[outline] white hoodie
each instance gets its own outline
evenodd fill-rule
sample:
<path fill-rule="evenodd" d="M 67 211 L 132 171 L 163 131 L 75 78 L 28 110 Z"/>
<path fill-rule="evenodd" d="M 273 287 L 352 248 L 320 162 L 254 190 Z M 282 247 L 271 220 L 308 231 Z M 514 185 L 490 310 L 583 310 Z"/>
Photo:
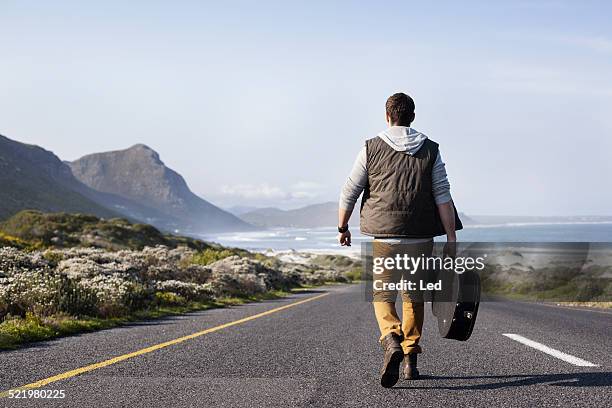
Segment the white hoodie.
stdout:
<path fill-rule="evenodd" d="M 342 189 L 339 202 L 340 208 L 352 211 L 357 200 L 367 184 L 368 178 L 367 170 L 366 166 L 367 162 L 367 154 L 365 144 L 357 156 L 350 175 Z M 405 152 L 406 154 L 413 155 L 421 148 L 427 136 L 409 127 L 399 126 L 392 126 L 377 135 L 396 151 Z M 432 177 L 434 199 L 437 204 L 442 204 L 448 202 L 452 199 L 450 192 L 450 184 L 447 177 L 444 163 L 439 152 L 434 163 Z"/>
<path fill-rule="evenodd" d="M 381 132 L 377 136 L 386 142 L 392 148 L 397 151 L 405 152 L 410 155 L 415 155 L 422 146 L 427 137 L 426 135 L 409 127 L 399 126 L 393 126 Z"/>

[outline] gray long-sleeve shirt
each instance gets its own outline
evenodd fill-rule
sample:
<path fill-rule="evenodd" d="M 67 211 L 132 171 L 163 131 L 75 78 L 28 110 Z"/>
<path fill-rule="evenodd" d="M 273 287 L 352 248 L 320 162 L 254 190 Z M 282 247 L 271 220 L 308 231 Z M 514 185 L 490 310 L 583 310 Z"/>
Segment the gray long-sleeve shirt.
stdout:
<path fill-rule="evenodd" d="M 365 144 L 360 151 L 355 161 L 351 172 L 347 180 L 342 189 L 339 202 L 340 209 L 353 210 L 357 200 L 365 188 L 368 180 L 367 167 L 367 154 Z M 415 154 L 421 147 L 427 136 L 409 127 L 397 126 L 392 126 L 378 135 L 396 151 L 401 151 L 411 155 Z M 451 201 L 450 184 L 448 180 L 444 162 L 439 151 L 433 167 L 432 179 L 434 200 L 437 204 L 441 204 Z"/>

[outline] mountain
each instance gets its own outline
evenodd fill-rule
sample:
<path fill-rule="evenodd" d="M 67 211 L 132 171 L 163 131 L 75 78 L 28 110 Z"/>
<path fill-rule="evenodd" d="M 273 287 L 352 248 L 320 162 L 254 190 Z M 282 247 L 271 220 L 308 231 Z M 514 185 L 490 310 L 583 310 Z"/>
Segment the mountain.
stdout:
<path fill-rule="evenodd" d="M 94 214 L 101 217 L 116 217 L 117 213 L 105 207 L 86 195 L 93 192 L 77 180 L 72 174 L 70 168 L 51 152 L 37 146 L 20 143 L 0 135 L 0 219 L 5 219 L 24 209 L 33 209 L 50 212 L 61 211 L 76 213 Z"/>
<path fill-rule="evenodd" d="M 147 221 L 157 226 L 170 225 L 175 229 L 191 233 L 249 230 L 254 228 L 248 223 L 221 209 L 194 194 L 189 188 L 183 177 L 173 170 L 165 166 L 157 152 L 145 145 L 139 144 L 123 150 L 91 154 L 72 162 L 67 163 L 78 180 L 96 191 L 120 197 L 156 211 L 159 217 Z"/>
<path fill-rule="evenodd" d="M 62 162 L 54 153 L 37 146 L 21 143 L 0 135 L 0 220 L 8 218 L 20 211 L 28 209 L 46 212 L 60 212 L 90 214 L 105 218 L 125 217 L 132 221 L 146 222 L 166 231 L 181 230 L 191 232 L 199 232 L 253 229 L 250 225 L 230 214 L 221 210 L 191 193 L 182 177 L 164 166 L 157 153 L 142 144 L 121 152 L 111 152 L 87 156 L 73 163 Z"/>
<path fill-rule="evenodd" d="M 325 203 L 311 205 L 296 209 L 290 210 L 283 210 L 271 207 L 258 209 L 241 214 L 240 217 L 244 220 L 254 225 L 264 227 L 287 227 L 304 228 L 333 227 L 337 225 L 338 219 L 338 203 L 334 202 L 327 202 Z M 359 213 L 360 203 L 358 202 L 355 207 L 351 220 L 350 225 L 357 227 L 359 223 Z M 458 213 L 464 224 L 472 224 L 475 222 L 471 218 L 462 213 Z"/>
<path fill-rule="evenodd" d="M 243 220 L 257 226 L 264 227 L 288 227 L 305 228 L 328 227 L 337 225 L 338 219 L 338 204 L 335 202 L 328 202 L 324 203 L 311 205 L 296 209 L 290 210 L 283 210 L 276 208 L 261 208 L 239 215 Z M 357 205 L 355 210 L 358 211 Z M 354 220 L 358 220 L 354 216 Z M 350 224 L 356 223 L 354 221 Z"/>
<path fill-rule="evenodd" d="M 260 207 L 251 206 L 245 205 L 238 205 L 226 208 L 225 209 L 225 210 L 239 217 L 243 214 L 254 211 L 260 208 Z"/>
<path fill-rule="evenodd" d="M 91 214 L 106 218 L 117 217 L 121 215 L 131 220 L 137 220 L 155 224 L 162 229 L 172 230 L 180 221 L 155 209 L 116 195 L 97 191 L 87 186 L 75 178 L 69 165 L 59 159 L 55 154 L 40 147 L 18 142 L 0 135 L 0 219 L 5 219 L 23 209 L 33 209 L 49 212 L 60 212 Z"/>

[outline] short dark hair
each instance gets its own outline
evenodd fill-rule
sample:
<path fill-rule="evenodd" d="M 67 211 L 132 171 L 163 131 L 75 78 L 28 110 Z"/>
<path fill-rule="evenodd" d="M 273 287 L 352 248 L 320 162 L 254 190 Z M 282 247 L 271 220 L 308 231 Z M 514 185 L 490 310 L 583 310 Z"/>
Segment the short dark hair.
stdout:
<path fill-rule="evenodd" d="M 387 99 L 386 106 L 386 112 L 390 119 L 392 124 L 407 126 L 414 120 L 415 105 L 413 99 L 409 96 L 403 93 L 395 93 Z"/>

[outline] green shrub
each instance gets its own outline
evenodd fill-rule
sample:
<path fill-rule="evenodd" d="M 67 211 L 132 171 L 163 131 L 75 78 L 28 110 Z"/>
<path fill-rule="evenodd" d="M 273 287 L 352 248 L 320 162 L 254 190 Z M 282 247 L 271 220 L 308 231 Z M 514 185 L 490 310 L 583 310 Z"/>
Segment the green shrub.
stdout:
<path fill-rule="evenodd" d="M 14 248 L 24 249 L 28 248 L 32 246 L 32 244 L 28 242 L 17 237 L 12 236 L 1 231 L 0 232 L 0 247 L 5 246 L 16 247 Z"/>
<path fill-rule="evenodd" d="M 218 249 L 208 248 L 199 252 L 194 255 L 191 261 L 192 263 L 202 265 L 208 265 L 222 259 L 232 256 L 236 254 L 235 252 L 229 249 Z"/>
<path fill-rule="evenodd" d="M 344 273 L 345 276 L 352 281 L 359 281 L 362 279 L 362 275 L 363 269 L 359 267 L 357 268 L 353 268 L 353 269 L 349 271 Z"/>
<path fill-rule="evenodd" d="M 13 347 L 17 344 L 27 342 L 38 341 L 53 337 L 58 334 L 53 328 L 43 324 L 42 319 L 31 313 L 27 313 L 25 318 L 10 317 L 0 324 L 0 347 L 5 348 Z"/>
<path fill-rule="evenodd" d="M 10 305 L 8 301 L 2 296 L 1 298 L 0 296 L 0 320 L 1 322 L 4 318 L 9 312 L 9 307 Z"/>
<path fill-rule="evenodd" d="M 97 315 L 98 299 L 94 291 L 81 285 L 76 281 L 67 277 L 62 275 L 58 291 L 58 298 L 59 296 L 58 306 L 60 311 L 75 316 L 92 316 Z"/>
<path fill-rule="evenodd" d="M 187 305 L 188 301 L 183 297 L 175 293 L 171 292 L 155 292 L 155 298 L 156 304 L 160 306 L 183 306 Z"/>
<path fill-rule="evenodd" d="M 12 246 L 23 249 L 34 249 L 54 247 L 59 248 L 77 247 L 81 246 L 103 248 L 111 250 L 130 249 L 140 250 L 147 246 L 164 245 L 173 248 L 180 246 L 185 246 L 198 251 L 213 247 L 211 244 L 193 238 L 176 236 L 162 233 L 156 228 L 147 224 L 134 224 L 122 218 L 116 218 L 105 220 L 91 215 L 60 213 L 45 213 L 34 210 L 23 210 L 0 224 L 0 246 Z"/>
<path fill-rule="evenodd" d="M 43 253 L 43 258 L 48 261 L 51 265 L 55 267 L 56 266 L 64 259 L 64 255 L 61 252 L 47 251 Z"/>

